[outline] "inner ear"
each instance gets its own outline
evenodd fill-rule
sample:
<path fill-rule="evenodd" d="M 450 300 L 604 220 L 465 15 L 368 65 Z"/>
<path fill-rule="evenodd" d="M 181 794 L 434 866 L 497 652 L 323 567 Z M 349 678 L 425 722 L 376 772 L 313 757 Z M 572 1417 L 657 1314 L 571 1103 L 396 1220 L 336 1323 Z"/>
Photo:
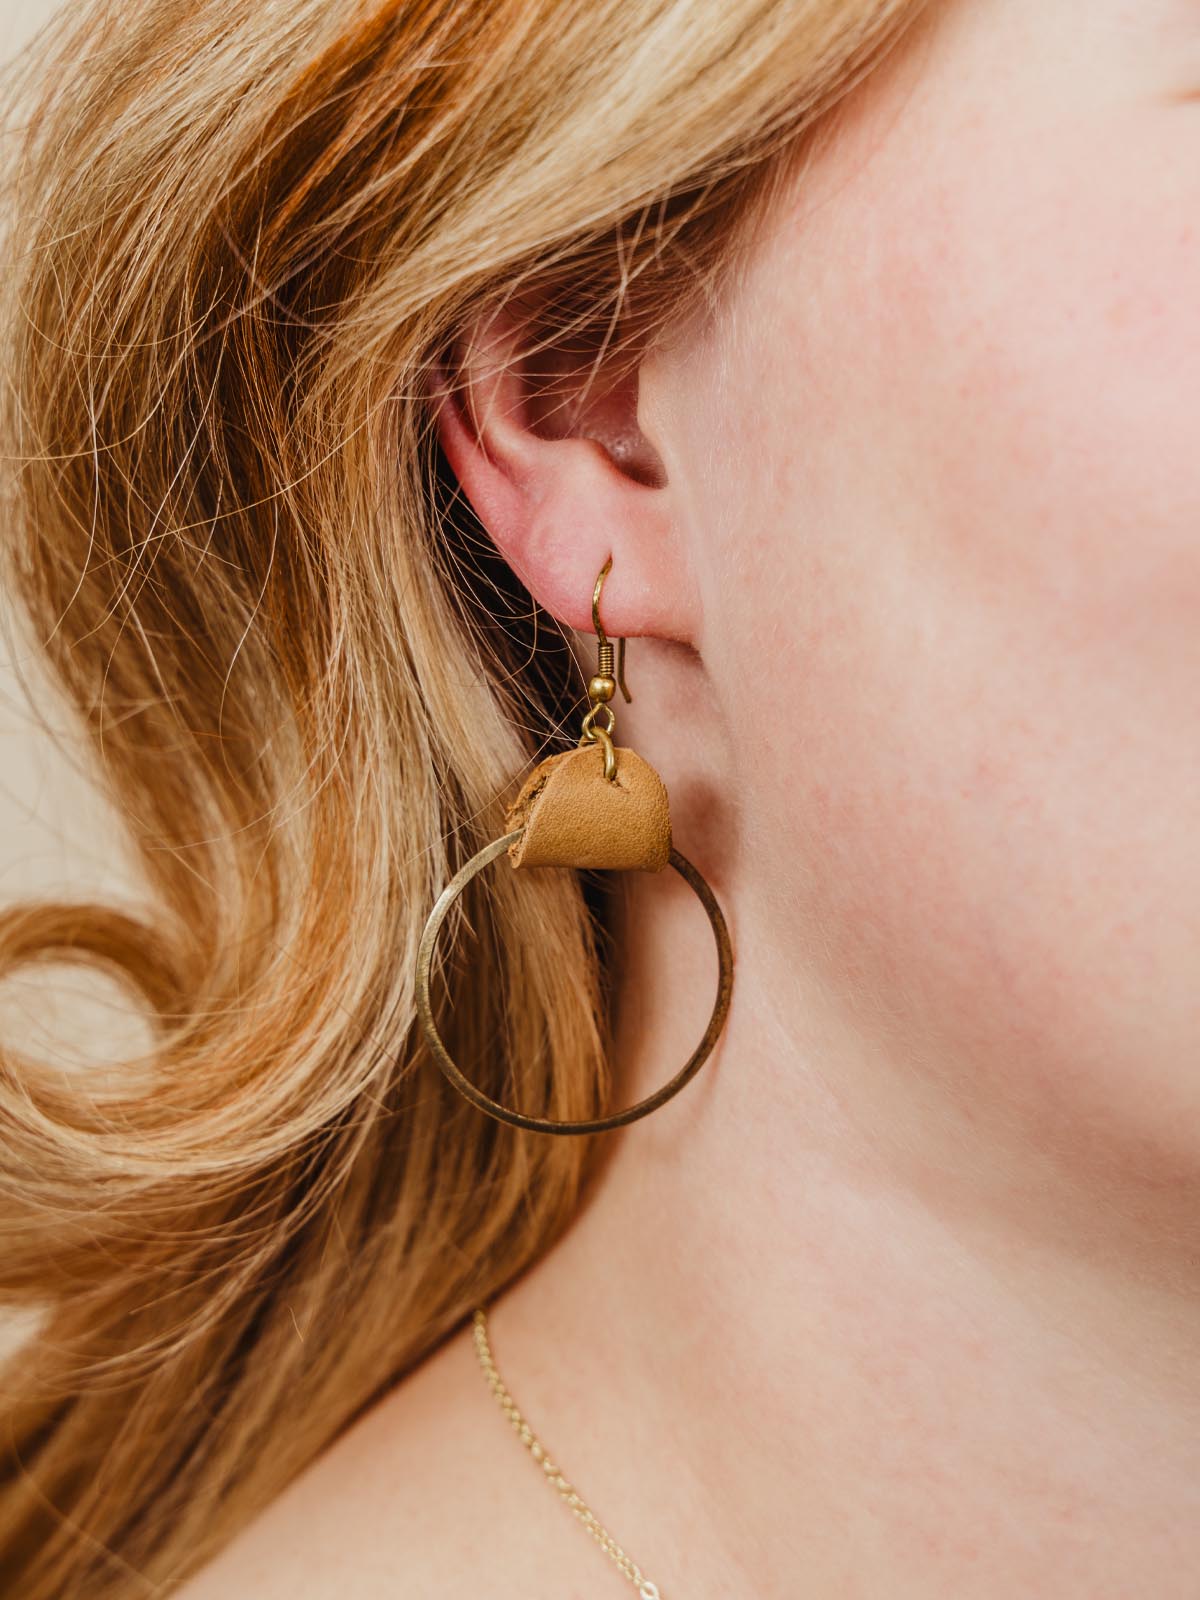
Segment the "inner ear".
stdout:
<path fill-rule="evenodd" d="M 669 481 L 661 458 L 638 424 L 639 365 L 636 353 L 627 349 L 614 356 L 604 352 L 598 341 L 568 333 L 532 351 L 519 362 L 527 426 L 542 438 L 586 437 L 595 440 L 626 475 L 646 487 L 663 488 Z"/>

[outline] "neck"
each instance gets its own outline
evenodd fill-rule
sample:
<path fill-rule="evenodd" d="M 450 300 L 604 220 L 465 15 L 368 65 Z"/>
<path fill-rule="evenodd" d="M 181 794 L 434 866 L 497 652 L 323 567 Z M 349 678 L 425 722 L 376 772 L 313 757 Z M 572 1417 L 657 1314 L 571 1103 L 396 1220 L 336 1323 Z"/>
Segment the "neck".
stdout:
<path fill-rule="evenodd" d="M 613 1134 L 590 1198 L 565 1237 L 497 1301 L 492 1318 L 498 1360 L 528 1418 L 596 1514 L 670 1599 L 746 1593 L 1052 1594 L 1062 1600 L 1143 1594 L 1192 1596 L 1200 1563 L 1200 1302 L 1196 1282 L 1197 1182 L 1142 1179 L 1034 1131 L 1037 1122 L 971 1093 L 954 1071 L 904 1057 L 885 1027 L 832 983 L 817 981 L 769 925 L 770 891 L 738 894 L 713 881 L 729 922 L 737 961 L 732 1008 L 713 1056 L 667 1106 Z M 624 876 L 617 1044 L 619 1105 L 649 1093 L 677 1071 L 700 1038 L 716 992 L 712 930 L 691 891 L 671 870 Z"/>

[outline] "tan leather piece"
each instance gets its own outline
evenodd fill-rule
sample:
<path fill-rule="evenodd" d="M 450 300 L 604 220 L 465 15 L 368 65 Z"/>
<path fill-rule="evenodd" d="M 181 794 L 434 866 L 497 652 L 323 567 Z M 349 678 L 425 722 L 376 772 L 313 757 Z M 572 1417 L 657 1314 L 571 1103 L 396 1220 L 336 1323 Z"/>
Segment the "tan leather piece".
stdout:
<path fill-rule="evenodd" d="M 532 770 L 506 814 L 508 831 L 522 826 L 522 836 L 507 848 L 513 867 L 550 865 L 621 870 L 661 871 L 669 863 L 671 828 L 667 792 L 659 773 L 632 748 L 615 746 L 616 774 L 612 781 L 604 777 L 604 747 L 596 741 L 550 756 Z"/>

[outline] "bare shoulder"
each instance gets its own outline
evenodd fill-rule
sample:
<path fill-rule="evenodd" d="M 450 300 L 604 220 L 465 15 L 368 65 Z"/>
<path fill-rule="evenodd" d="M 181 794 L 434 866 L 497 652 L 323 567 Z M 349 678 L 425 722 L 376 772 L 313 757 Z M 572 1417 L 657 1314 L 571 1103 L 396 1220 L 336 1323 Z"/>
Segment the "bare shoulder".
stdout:
<path fill-rule="evenodd" d="M 497 1579 L 495 1551 L 509 1548 L 519 1572 L 521 1543 L 512 1539 L 511 1517 L 536 1519 L 540 1504 L 523 1481 L 514 1486 L 508 1425 L 491 1398 L 478 1367 L 468 1324 L 449 1337 L 390 1393 L 362 1417 L 215 1558 L 172 1593 L 176 1600 L 334 1600 L 352 1593 L 356 1600 L 393 1600 L 397 1593 L 502 1596 L 509 1591 Z"/>

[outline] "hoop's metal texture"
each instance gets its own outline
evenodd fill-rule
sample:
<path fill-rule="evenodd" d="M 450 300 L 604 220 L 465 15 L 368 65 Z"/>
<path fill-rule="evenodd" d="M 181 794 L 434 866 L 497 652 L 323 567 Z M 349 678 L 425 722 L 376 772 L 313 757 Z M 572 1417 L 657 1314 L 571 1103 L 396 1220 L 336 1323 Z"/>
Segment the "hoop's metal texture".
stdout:
<path fill-rule="evenodd" d="M 704 905 L 714 933 L 719 958 L 719 980 L 715 1004 L 702 1040 L 682 1069 L 665 1085 L 635 1105 L 605 1117 L 575 1120 L 557 1120 L 526 1115 L 499 1104 L 470 1082 L 451 1059 L 434 1024 L 430 999 L 431 966 L 437 937 L 447 911 L 466 885 L 522 835 L 518 828 L 485 846 L 455 874 L 435 903 L 423 931 L 417 958 L 416 995 L 418 1016 L 435 1060 L 452 1085 L 478 1108 L 497 1119 L 530 1130 L 558 1134 L 586 1134 L 623 1126 L 653 1111 L 680 1090 L 692 1078 L 709 1055 L 724 1024 L 732 990 L 733 956 L 725 919 L 709 885 L 696 868 L 672 846 L 668 862 L 685 879 Z"/>

